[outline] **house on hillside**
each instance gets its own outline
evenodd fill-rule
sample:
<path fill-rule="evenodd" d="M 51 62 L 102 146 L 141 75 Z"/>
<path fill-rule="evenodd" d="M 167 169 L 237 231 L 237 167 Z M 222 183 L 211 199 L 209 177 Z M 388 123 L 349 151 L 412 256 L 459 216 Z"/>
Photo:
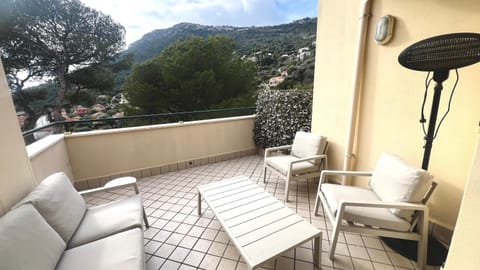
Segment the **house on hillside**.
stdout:
<path fill-rule="evenodd" d="M 86 108 L 80 105 L 78 105 L 75 109 L 75 114 L 81 116 L 87 114 L 89 110 L 87 109 L 89 108 Z"/>
<path fill-rule="evenodd" d="M 274 87 L 278 85 L 279 84 L 284 81 L 285 78 L 281 76 L 276 76 L 278 77 L 273 77 L 269 79 L 269 81 L 268 86 L 270 87 Z"/>
<path fill-rule="evenodd" d="M 297 57 L 300 60 L 304 60 L 306 56 L 307 57 L 312 55 L 312 54 L 309 48 L 310 47 L 303 47 L 298 50 Z"/>

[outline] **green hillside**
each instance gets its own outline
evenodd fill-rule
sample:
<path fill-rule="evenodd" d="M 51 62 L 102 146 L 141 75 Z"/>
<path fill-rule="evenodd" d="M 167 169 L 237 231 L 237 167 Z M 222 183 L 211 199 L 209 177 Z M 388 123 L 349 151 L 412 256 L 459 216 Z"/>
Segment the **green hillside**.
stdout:
<path fill-rule="evenodd" d="M 188 23 L 181 23 L 166 29 L 158 29 L 146 34 L 139 40 L 131 44 L 125 53 L 134 53 L 136 62 L 141 62 L 151 58 L 157 55 L 164 49 L 173 43 L 188 36 L 197 36 L 206 37 L 212 35 L 225 35 L 231 37 L 235 42 L 237 46 L 237 53 L 240 55 L 250 55 L 259 51 L 269 51 L 275 55 L 290 54 L 295 52 L 302 47 L 310 46 L 315 40 L 317 18 L 305 18 L 291 23 L 273 26 L 255 27 L 210 26 Z"/>

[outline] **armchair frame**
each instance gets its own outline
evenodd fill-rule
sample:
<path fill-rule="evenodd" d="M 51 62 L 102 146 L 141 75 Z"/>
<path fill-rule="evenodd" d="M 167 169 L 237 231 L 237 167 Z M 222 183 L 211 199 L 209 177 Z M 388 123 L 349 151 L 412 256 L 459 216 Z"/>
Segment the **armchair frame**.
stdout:
<path fill-rule="evenodd" d="M 328 218 L 334 227 L 331 242 L 331 247 L 329 253 L 329 258 L 333 260 L 337 242 L 340 231 L 350 232 L 395 238 L 418 241 L 417 258 L 417 263 L 420 269 L 424 269 L 426 264 L 426 259 L 428 239 L 428 228 L 429 208 L 425 205 L 436 187 L 437 183 L 433 181 L 431 186 L 425 195 L 421 203 L 394 202 L 364 201 L 340 201 L 336 215 L 329 209 L 327 201 L 321 189 L 321 185 L 325 182 L 326 176 L 330 175 L 343 176 L 354 176 L 367 177 L 372 176 L 372 172 L 364 171 L 342 171 L 324 170 L 321 174 L 315 203 L 314 214 L 318 216 L 319 203 L 321 201 Z M 350 206 L 361 207 L 384 208 L 392 208 L 408 210 L 415 210 L 411 223 L 410 230 L 407 232 L 397 231 L 358 224 L 344 220 L 345 208 Z"/>
<path fill-rule="evenodd" d="M 327 141 L 321 155 L 315 155 L 304 158 L 299 158 L 293 161 L 288 164 L 287 171 L 286 175 L 272 166 L 265 163 L 264 166 L 264 183 L 266 183 L 267 173 L 267 168 L 269 169 L 281 178 L 285 179 L 286 182 L 285 187 L 285 194 L 284 201 L 287 202 L 289 194 L 289 184 L 291 180 L 298 180 L 307 179 L 315 177 L 319 177 L 321 171 L 328 168 L 328 158 L 326 154 L 328 147 L 328 141 Z M 296 164 L 303 162 L 314 162 L 318 164 L 318 170 L 306 173 L 298 174 L 293 174 L 293 166 Z M 265 151 L 265 159 L 272 156 L 275 153 L 286 150 L 291 151 L 293 145 L 285 145 L 283 146 L 267 148 Z"/>

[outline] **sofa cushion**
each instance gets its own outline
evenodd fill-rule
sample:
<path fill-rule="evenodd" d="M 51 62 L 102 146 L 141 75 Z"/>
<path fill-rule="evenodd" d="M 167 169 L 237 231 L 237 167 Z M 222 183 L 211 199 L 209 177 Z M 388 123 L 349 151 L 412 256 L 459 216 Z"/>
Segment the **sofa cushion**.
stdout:
<path fill-rule="evenodd" d="M 324 149 L 327 141 L 326 137 L 316 134 L 300 131 L 296 133 L 292 146 L 291 155 L 299 158 L 303 158 L 323 154 Z"/>
<path fill-rule="evenodd" d="M 75 190 L 67 175 L 62 172 L 51 175 L 44 179 L 28 196 L 23 199 L 21 203 L 31 202 L 38 211 L 54 230 L 63 238 L 65 242 L 68 242 L 80 223 L 86 211 L 86 203 L 79 193 Z"/>
<path fill-rule="evenodd" d="M 54 269 L 66 246 L 64 241 L 42 217 L 34 207 L 30 204 L 23 204 L 17 208 L 13 209 L 0 218 L 0 269 L 5 270 L 33 269 L 40 270 L 52 270 Z"/>
<path fill-rule="evenodd" d="M 420 203 L 428 189 L 432 185 L 433 177 L 426 171 L 417 167 L 410 165 L 397 156 L 387 153 L 383 153 L 378 161 L 370 181 L 370 187 L 382 201 L 389 202 L 405 202 Z M 411 210 L 405 210 L 391 209 L 392 212 L 403 218 L 410 218 L 413 213 Z"/>
<path fill-rule="evenodd" d="M 386 208 L 355 207 L 350 206 L 345 208 L 344 215 L 345 220 L 371 226 L 379 226 L 383 228 L 399 231 L 408 231 L 410 228 L 410 223 L 394 214 Z M 331 184 L 321 184 L 321 192 L 324 194 L 331 212 L 336 216 L 340 201 L 362 201 L 379 202 L 381 201 L 372 190 L 364 188 Z"/>
<path fill-rule="evenodd" d="M 116 233 L 124 231 L 137 227 L 142 228 L 142 215 L 143 211 L 141 196 L 137 195 L 125 199 L 89 208 L 75 233 L 68 244 L 68 248 L 71 248 L 90 242 L 106 237 Z"/>
<path fill-rule="evenodd" d="M 65 251 L 57 266 L 56 270 L 113 270 L 144 270 L 144 253 L 143 232 L 140 228 L 136 228 L 120 233 L 83 245 Z"/>

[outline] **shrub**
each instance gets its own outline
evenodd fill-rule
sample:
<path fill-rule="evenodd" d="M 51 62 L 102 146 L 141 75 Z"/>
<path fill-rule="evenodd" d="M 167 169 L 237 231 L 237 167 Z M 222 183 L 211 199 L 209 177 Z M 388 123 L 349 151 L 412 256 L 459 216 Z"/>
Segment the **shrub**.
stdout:
<path fill-rule="evenodd" d="M 296 132 L 300 130 L 309 132 L 311 128 L 312 96 L 312 90 L 264 90 L 259 93 L 256 104 L 256 118 L 254 128 L 254 140 L 255 144 L 264 148 L 291 144 Z"/>

